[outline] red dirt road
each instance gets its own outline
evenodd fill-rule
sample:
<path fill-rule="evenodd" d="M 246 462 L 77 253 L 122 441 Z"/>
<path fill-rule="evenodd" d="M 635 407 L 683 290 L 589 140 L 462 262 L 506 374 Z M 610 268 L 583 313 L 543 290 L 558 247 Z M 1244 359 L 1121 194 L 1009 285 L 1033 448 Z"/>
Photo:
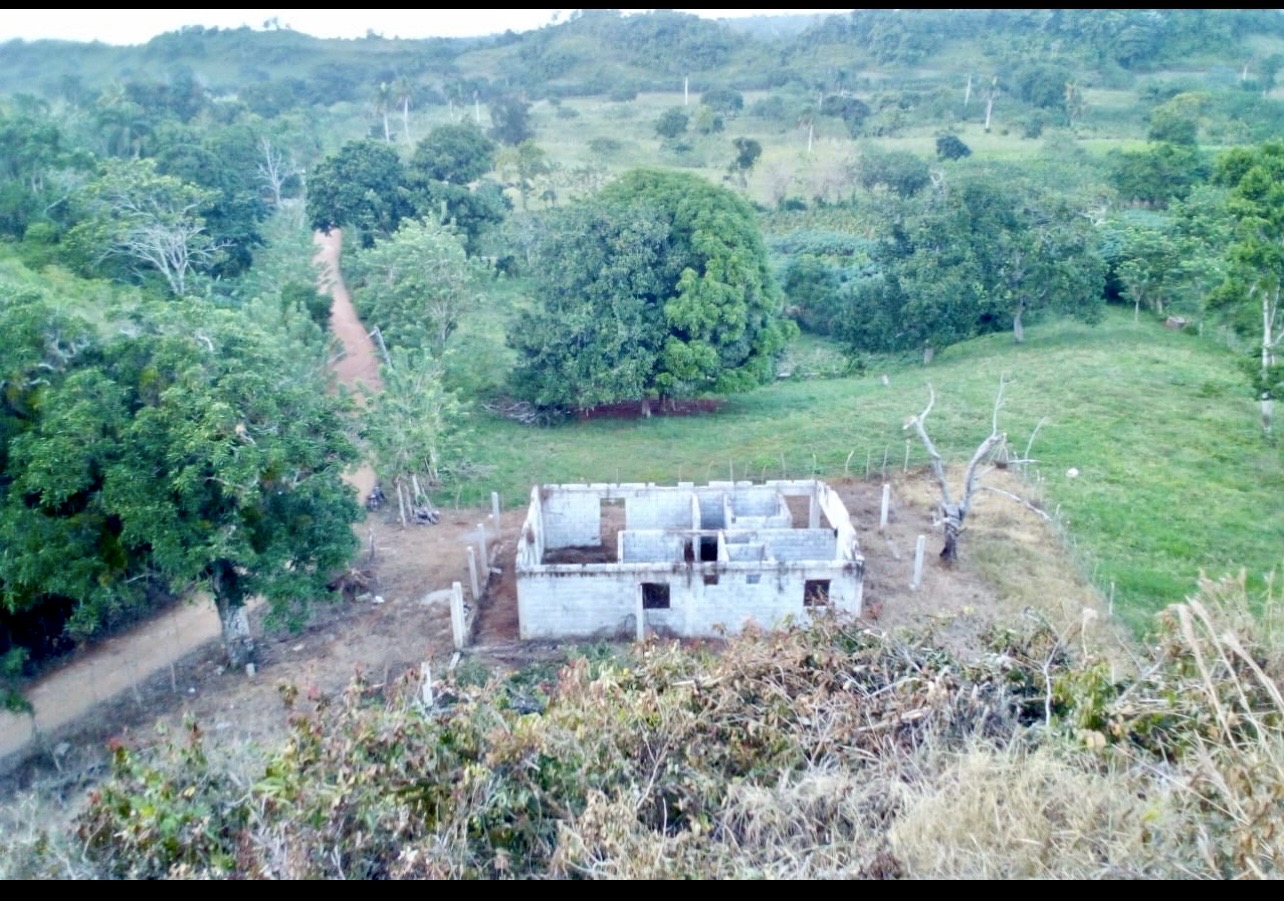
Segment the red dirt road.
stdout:
<path fill-rule="evenodd" d="M 332 296 L 331 328 L 344 346 L 344 356 L 333 366 L 341 383 L 355 389 L 362 385 L 374 393 L 382 389 L 379 371 L 379 358 L 373 341 L 358 317 L 349 292 L 338 272 L 342 245 L 342 231 L 336 228 L 328 234 L 317 232 L 313 238 L 318 251 L 314 260 L 323 267 L 319 287 L 323 293 L 328 291 Z"/>

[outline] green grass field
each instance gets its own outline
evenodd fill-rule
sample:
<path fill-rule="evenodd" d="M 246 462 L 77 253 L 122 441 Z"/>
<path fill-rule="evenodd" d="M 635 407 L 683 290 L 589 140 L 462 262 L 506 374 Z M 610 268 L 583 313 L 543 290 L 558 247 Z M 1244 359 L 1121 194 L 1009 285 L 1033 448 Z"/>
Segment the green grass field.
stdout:
<path fill-rule="evenodd" d="M 906 464 L 905 420 L 925 407 L 930 383 L 938 396 L 928 427 L 949 461 L 962 463 L 987 433 L 999 378 L 1009 380 L 1000 424 L 1020 452 L 1037 423 L 1048 418 L 1034 445 L 1031 493 L 1059 515 L 1078 559 L 1104 592 L 1114 586 L 1117 610 L 1132 626 L 1145 627 L 1154 611 L 1191 593 L 1201 569 L 1215 576 L 1245 567 L 1256 581 L 1284 561 L 1284 455 L 1262 438 L 1257 412 L 1231 354 L 1207 341 L 1113 311 L 1099 327 L 1056 322 L 1031 328 L 1023 347 L 1000 334 L 941 351 L 931 367 L 888 361 L 864 378 L 780 383 L 728 401 L 719 414 L 638 422 L 589 420 L 550 428 L 524 427 L 478 413 L 474 422 L 478 461 L 493 468 L 487 477 L 462 489 L 464 501 L 480 500 L 491 490 L 501 490 L 506 507 L 523 504 L 533 483 L 576 481 L 655 481 L 745 478 L 855 475 L 879 477 L 884 465 L 897 472 Z M 927 462 L 922 446 L 909 443 L 911 467 Z"/>

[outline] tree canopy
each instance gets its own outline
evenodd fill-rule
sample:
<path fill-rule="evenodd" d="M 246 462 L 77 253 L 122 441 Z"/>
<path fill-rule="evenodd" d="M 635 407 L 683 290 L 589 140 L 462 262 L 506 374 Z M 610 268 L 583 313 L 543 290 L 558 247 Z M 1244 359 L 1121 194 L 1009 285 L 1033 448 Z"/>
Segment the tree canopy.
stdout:
<path fill-rule="evenodd" d="M 226 627 L 243 620 L 243 605 L 249 596 L 264 595 L 282 616 L 324 592 L 325 584 L 356 550 L 350 526 L 359 513 L 352 491 L 341 480 L 342 470 L 357 456 L 338 401 L 328 396 L 316 362 L 243 314 L 185 301 L 137 310 L 126 329 L 108 338 L 37 296 L 0 297 L 0 331 L 11 343 L 0 422 L 7 448 L 0 465 L 0 603 L 11 613 L 61 598 L 73 604 L 72 631 L 87 635 L 121 611 L 142 604 L 149 591 L 205 588 L 214 595 Z M 253 653 L 243 630 L 230 628 L 229 656 L 241 663 Z"/>
<path fill-rule="evenodd" d="M 420 216 L 443 223 L 453 223 L 460 231 L 470 252 L 476 253 L 482 234 L 502 221 L 509 206 L 499 185 L 482 177 L 494 169 L 497 146 L 474 125 L 440 125 L 418 144 L 406 170 L 407 188 Z"/>
<path fill-rule="evenodd" d="M 429 181 L 447 182 L 456 185 L 467 185 L 478 180 L 494 168 L 496 144 L 476 126 L 466 123 L 437 126 L 416 147 L 408 169 L 414 176 Z"/>
<path fill-rule="evenodd" d="M 314 228 L 327 232 L 337 228 L 353 226 L 359 230 L 367 247 L 378 237 L 392 234 L 405 216 L 413 211 L 404 187 L 405 174 L 397 151 L 389 145 L 368 140 L 350 142 L 317 165 L 308 180 L 307 215 Z"/>
<path fill-rule="evenodd" d="M 1214 301 L 1240 332 L 1254 337 L 1255 346 L 1254 384 L 1264 402 L 1284 395 L 1284 366 L 1279 361 L 1284 342 L 1284 235 L 1284 141 L 1273 141 L 1256 148 L 1233 149 L 1219 161 L 1215 180 L 1231 190 L 1227 208 L 1235 224 L 1236 231 L 1229 255 L 1232 266 L 1228 282 L 1214 297 Z"/>
<path fill-rule="evenodd" d="M 90 269 L 99 270 L 104 262 L 114 259 L 124 261 L 128 272 L 134 267 L 161 274 L 173 296 L 185 295 L 191 274 L 212 268 L 224 247 L 211 236 L 202 211 L 215 200 L 216 193 L 188 183 L 175 176 L 159 174 L 154 160 L 106 160 L 98 177 L 79 193 L 78 202 L 83 219 L 67 236 L 68 245 L 77 249 Z"/>
<path fill-rule="evenodd" d="M 848 318 L 839 327 L 839 333 L 859 349 L 882 351 L 904 350 L 928 343 L 941 347 L 981 334 L 1011 328 L 1020 342 L 1027 317 L 1054 310 L 1092 321 L 1099 316 L 1104 300 L 1105 264 L 1095 250 L 1095 242 L 1087 223 L 1065 208 L 1063 200 L 1037 192 L 1030 186 L 1008 185 L 982 176 L 953 185 L 942 195 L 918 199 L 892 223 L 875 253 L 879 276 L 858 284 Z"/>
<path fill-rule="evenodd" d="M 553 216 L 538 252 L 537 309 L 524 314 L 509 339 L 521 356 L 515 380 L 535 402 L 548 406 L 579 408 L 625 400 L 745 390 L 770 379 L 793 325 L 781 318 L 781 297 L 768 268 L 766 251 L 751 208 L 733 192 L 686 173 L 632 171 L 587 202 Z"/>
<path fill-rule="evenodd" d="M 462 317 L 476 305 L 484 270 L 480 263 L 469 260 L 459 239 L 445 227 L 429 221 L 406 220 L 393 235 L 375 242 L 374 246 L 357 254 L 351 274 L 359 311 L 368 327 L 379 327 L 390 344 L 410 348 L 424 348 L 439 359 Z"/>

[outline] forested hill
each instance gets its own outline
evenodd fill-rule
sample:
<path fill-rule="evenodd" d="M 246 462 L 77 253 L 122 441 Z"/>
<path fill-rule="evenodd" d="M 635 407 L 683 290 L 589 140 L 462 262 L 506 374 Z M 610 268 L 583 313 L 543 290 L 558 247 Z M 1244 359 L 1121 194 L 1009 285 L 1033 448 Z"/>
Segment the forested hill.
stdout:
<path fill-rule="evenodd" d="M 465 102 L 519 90 L 534 99 L 673 89 L 686 75 L 706 86 L 753 90 L 792 86 L 822 91 L 855 87 L 856 77 L 928 77 L 950 73 L 1010 77 L 1033 61 L 1063 64 L 1082 83 L 1111 85 L 1138 73 L 1169 69 L 1224 67 L 1226 79 L 1253 79 L 1273 85 L 1284 40 L 1284 19 L 1276 9 L 1030 9 L 1022 10 L 858 10 L 847 16 L 818 17 L 784 16 L 719 23 L 669 11 L 623 17 L 618 10 L 581 10 L 568 21 L 523 34 L 508 32 L 487 38 L 408 40 L 372 33 L 358 40 L 322 40 L 287 30 L 188 28 L 134 47 L 43 41 L 0 44 L 0 92 L 91 100 L 105 84 L 118 81 L 194 81 L 216 96 L 239 96 L 258 111 L 368 99 L 369 85 L 404 77 L 416 83 L 419 104 Z"/>

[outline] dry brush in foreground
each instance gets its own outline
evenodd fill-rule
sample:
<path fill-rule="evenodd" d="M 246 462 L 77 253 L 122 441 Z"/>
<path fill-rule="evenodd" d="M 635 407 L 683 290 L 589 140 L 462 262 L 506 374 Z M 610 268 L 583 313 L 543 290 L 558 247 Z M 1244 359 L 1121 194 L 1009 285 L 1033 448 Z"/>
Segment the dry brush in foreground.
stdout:
<path fill-rule="evenodd" d="M 577 658 L 543 683 L 528 673 L 478 686 L 453 685 L 433 712 L 415 707 L 412 689 L 379 692 L 358 681 L 341 697 L 306 704 L 289 688 L 282 693 L 294 712 L 292 737 L 251 776 L 211 761 L 196 726 L 166 754 L 150 757 L 119 748 L 114 777 L 94 792 L 71 837 L 3 838 L 7 875 L 76 872 L 127 877 L 854 877 L 1277 877 L 1284 874 L 1284 672 L 1273 604 L 1250 616 L 1243 581 L 1205 585 L 1197 598 L 1167 611 L 1132 675 L 1119 677 L 1106 662 L 1085 658 L 1044 624 L 992 635 L 989 654 L 973 662 L 956 659 L 921 636 L 884 636 L 857 624 L 832 622 L 734 641 L 717 654 L 662 644 Z"/>

